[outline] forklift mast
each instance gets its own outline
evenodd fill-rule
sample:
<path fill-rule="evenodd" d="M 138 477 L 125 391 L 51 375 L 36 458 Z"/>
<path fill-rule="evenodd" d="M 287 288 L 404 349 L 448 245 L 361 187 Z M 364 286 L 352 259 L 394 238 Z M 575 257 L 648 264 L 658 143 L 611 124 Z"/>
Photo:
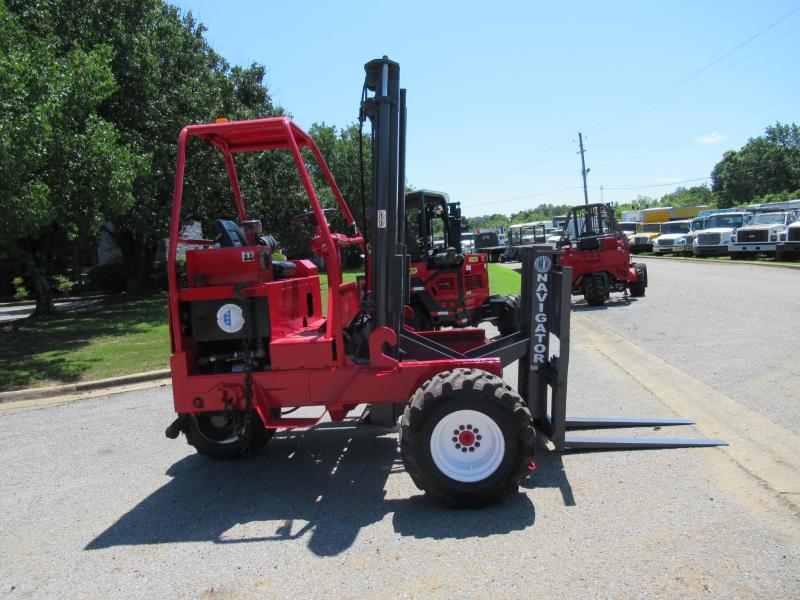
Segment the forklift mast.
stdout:
<path fill-rule="evenodd" d="M 399 334 L 402 327 L 403 309 L 408 300 L 408 260 L 405 242 L 405 146 L 406 124 L 405 90 L 399 87 L 399 64 L 385 57 L 365 63 L 365 91 L 361 106 L 362 112 L 372 123 L 372 205 L 367 211 L 372 243 L 372 267 L 368 274 L 371 297 L 365 308 L 374 314 L 373 329 L 387 326 Z M 397 347 L 390 352 L 397 357 Z"/>

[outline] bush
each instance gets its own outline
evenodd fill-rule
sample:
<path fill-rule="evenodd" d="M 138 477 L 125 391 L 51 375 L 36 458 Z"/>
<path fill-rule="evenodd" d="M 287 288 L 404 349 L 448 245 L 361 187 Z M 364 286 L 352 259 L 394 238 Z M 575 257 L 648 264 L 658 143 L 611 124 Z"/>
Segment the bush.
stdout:
<path fill-rule="evenodd" d="M 69 278 L 63 275 L 57 275 L 53 277 L 53 287 L 59 294 L 64 295 L 68 295 L 72 291 L 74 284 Z"/>
<path fill-rule="evenodd" d="M 117 263 L 101 265 L 91 268 L 88 274 L 90 289 L 97 291 L 114 292 L 123 292 L 126 288 L 127 278 L 127 269 L 123 264 Z"/>
<path fill-rule="evenodd" d="M 155 265 L 148 278 L 148 284 L 150 289 L 163 291 L 167 291 L 169 288 L 167 268 L 166 262 L 160 262 Z M 176 259 L 176 268 L 178 284 L 181 287 L 187 287 L 186 264 L 186 258 L 179 255 Z"/>
<path fill-rule="evenodd" d="M 24 285 L 24 281 L 22 277 L 16 277 L 11 281 L 15 289 L 14 299 L 19 301 L 20 300 L 26 300 L 29 296 L 29 292 Z"/>

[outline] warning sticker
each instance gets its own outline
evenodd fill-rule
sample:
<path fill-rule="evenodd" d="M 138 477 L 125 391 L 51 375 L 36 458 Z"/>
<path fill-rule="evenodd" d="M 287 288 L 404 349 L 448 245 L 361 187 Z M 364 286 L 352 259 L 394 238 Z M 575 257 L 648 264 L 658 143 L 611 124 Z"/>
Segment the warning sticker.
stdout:
<path fill-rule="evenodd" d="M 387 227 L 387 210 L 377 210 L 377 228 L 383 229 Z"/>

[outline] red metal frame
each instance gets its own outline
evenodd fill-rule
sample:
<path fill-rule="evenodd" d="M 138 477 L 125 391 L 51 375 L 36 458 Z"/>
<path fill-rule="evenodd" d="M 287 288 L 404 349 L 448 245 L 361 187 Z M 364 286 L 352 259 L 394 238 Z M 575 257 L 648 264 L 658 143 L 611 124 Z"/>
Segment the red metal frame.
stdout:
<path fill-rule="evenodd" d="M 354 283 L 343 283 L 338 249 L 357 244 L 367 258 L 367 270 L 372 267 L 366 244 L 342 195 L 312 138 L 286 117 L 187 126 L 180 132 L 168 253 L 169 317 L 173 354 L 171 360 L 175 412 L 186 414 L 224 411 L 226 407 L 245 408 L 244 373 L 200 374 L 195 363 L 196 342 L 181 328 L 180 303 L 241 297 L 268 297 L 271 328 L 270 345 L 271 370 L 252 371 L 253 401 L 267 428 L 312 426 L 319 418 L 275 418 L 269 409 L 303 406 L 323 406 L 335 421 L 343 419 L 349 410 L 362 403 L 406 402 L 421 384 L 438 373 L 460 367 L 477 368 L 496 375 L 503 374 L 499 358 L 399 361 L 383 353 L 384 345 L 397 345 L 397 334 L 390 328 L 378 328 L 369 335 L 370 362 L 355 362 L 346 354 L 343 331 L 360 309 L 360 292 Z M 248 219 L 235 168 L 233 153 L 284 149 L 290 152 L 318 223 L 311 247 L 325 259 L 329 290 L 328 317 L 322 316 L 319 275 L 311 261 L 294 261 L 296 271 L 287 278 L 275 280 L 253 266 L 226 260 L 225 249 L 190 250 L 192 265 L 203 265 L 209 272 L 224 273 L 226 282 L 189 282 L 189 287 L 179 287 L 176 265 L 178 244 L 209 245 L 209 240 L 179 239 L 182 193 L 188 137 L 198 137 L 218 147 L 223 154 L 240 220 Z M 308 147 L 317 161 L 341 211 L 354 234 L 350 236 L 330 231 L 300 151 Z M 462 332 L 429 332 L 430 339 L 459 351 L 483 344 L 482 330 Z M 228 265 L 235 273 L 223 271 Z"/>

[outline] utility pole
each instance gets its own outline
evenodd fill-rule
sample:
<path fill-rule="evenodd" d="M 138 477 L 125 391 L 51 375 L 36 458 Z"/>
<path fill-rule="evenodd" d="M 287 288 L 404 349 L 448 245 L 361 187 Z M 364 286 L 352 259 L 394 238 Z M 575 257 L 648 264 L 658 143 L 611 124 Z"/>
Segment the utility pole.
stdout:
<path fill-rule="evenodd" d="M 581 158 L 582 168 L 582 173 L 584 194 L 585 204 L 589 205 L 588 204 L 588 198 L 587 181 L 586 177 L 590 170 L 591 169 L 586 169 L 584 155 L 584 149 L 582 139 L 582 133 L 579 132 L 579 142 Z"/>

